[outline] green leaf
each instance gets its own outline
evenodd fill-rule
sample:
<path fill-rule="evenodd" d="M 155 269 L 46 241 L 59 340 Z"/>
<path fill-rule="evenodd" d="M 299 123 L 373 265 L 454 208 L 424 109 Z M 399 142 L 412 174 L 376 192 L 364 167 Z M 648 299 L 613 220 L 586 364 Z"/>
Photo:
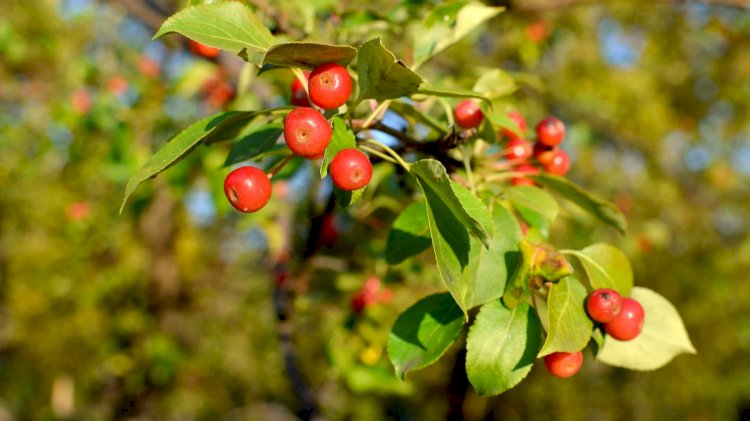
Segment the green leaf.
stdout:
<path fill-rule="evenodd" d="M 585 311 L 585 302 L 587 295 L 587 290 L 575 277 L 567 277 L 550 287 L 547 303 L 548 319 L 548 326 L 547 337 L 538 357 L 541 357 L 556 352 L 576 352 L 586 347 L 592 335 L 593 323 Z"/>
<path fill-rule="evenodd" d="M 398 317 L 390 333 L 387 348 L 388 354 L 398 376 L 403 379 L 407 371 L 422 368 L 436 362 L 459 336 L 464 325 L 463 314 L 448 292 L 428 296 L 417 302 Z"/>
<path fill-rule="evenodd" d="M 532 186 L 515 186 L 506 190 L 506 195 L 510 203 L 518 212 L 525 221 L 531 226 L 539 229 L 543 236 L 547 237 L 549 231 L 549 227 L 557 216 L 559 210 L 558 205 L 554 198 L 547 192 L 539 188 Z"/>
<path fill-rule="evenodd" d="M 254 127 L 247 133 L 243 134 L 238 142 L 234 144 L 223 166 L 228 166 L 240 162 L 253 159 L 266 153 L 273 149 L 276 145 L 279 138 L 283 132 L 283 126 L 279 124 L 269 124 L 258 127 Z"/>
<path fill-rule="evenodd" d="M 466 211 L 465 204 L 461 202 L 454 191 L 445 167 L 439 161 L 432 159 L 423 159 L 412 164 L 410 170 L 417 178 L 419 184 L 427 197 L 430 207 L 440 205 L 441 208 L 445 208 L 449 213 L 473 234 L 477 236 L 487 248 L 489 246 L 491 235 L 491 227 L 484 226 Z M 470 205 L 475 208 L 477 200 Z"/>
<path fill-rule="evenodd" d="M 433 56 L 453 45 L 480 25 L 503 11 L 504 7 L 490 7 L 478 2 L 459 1 L 442 4 L 434 8 L 423 21 L 422 25 L 414 37 L 414 54 L 415 66 L 418 66 Z"/>
<path fill-rule="evenodd" d="M 583 209 L 624 234 L 627 228 L 627 223 L 625 217 L 615 205 L 607 201 L 601 200 L 566 178 L 546 173 L 527 175 L 529 177 L 575 203 Z"/>
<path fill-rule="evenodd" d="M 230 51 L 248 61 L 257 65 L 261 64 L 267 49 L 277 42 L 275 38 L 251 9 L 240 2 L 230 1 L 225 2 L 187 7 L 173 15 L 164 22 L 154 37 L 156 39 L 168 33 L 179 33 L 189 38 L 209 46 Z"/>
<path fill-rule="evenodd" d="M 386 100 L 409 96 L 417 92 L 422 82 L 422 78 L 410 69 L 391 52 L 384 47 L 380 38 L 374 38 L 362 44 L 359 48 L 358 53 L 359 97 L 357 102 L 366 99 Z"/>
<path fill-rule="evenodd" d="M 389 265 L 395 265 L 426 250 L 432 244 L 426 206 L 424 200 L 410 204 L 396 219 L 389 233 L 385 253 L 386 259 Z"/>
<path fill-rule="evenodd" d="M 498 299 L 482 306 L 468 334 L 467 343 L 466 371 L 470 382 L 481 396 L 497 395 L 512 388 L 527 376 L 536 358 L 541 341 L 541 328 L 539 320 L 528 303 L 523 303 L 511 310 L 503 306 Z"/>
<path fill-rule="evenodd" d="M 490 100 L 482 94 L 476 92 L 463 90 L 451 90 L 439 88 L 425 86 L 421 86 L 417 92 L 417 93 L 427 95 L 437 96 L 442 97 L 465 98 L 473 98 L 478 99 L 484 102 L 485 106 L 489 107 L 491 104 Z"/>
<path fill-rule="evenodd" d="M 322 64 L 329 63 L 337 63 L 343 66 L 347 66 L 357 55 L 357 51 L 354 47 L 347 45 L 335 45 L 306 42 L 293 42 L 274 45 L 267 50 L 262 61 L 262 65 L 270 65 L 294 67 L 314 68 Z"/>
<path fill-rule="evenodd" d="M 509 273 L 512 273 L 518 260 L 518 250 L 517 245 L 522 236 L 519 227 L 510 211 L 498 205 L 493 208 L 494 222 L 490 222 L 498 233 L 492 239 L 488 249 L 474 236 L 470 236 L 467 231 L 440 202 L 433 204 L 430 199 L 430 193 L 426 193 L 428 204 L 428 219 L 430 223 L 430 233 L 439 271 L 449 291 L 464 312 L 472 308 L 498 298 L 503 294 Z M 481 220 L 487 219 L 489 213 L 480 201 L 474 197 L 466 188 L 454 186 L 455 191 L 464 204 L 471 201 L 466 198 L 473 197 L 477 203 L 466 209 L 471 209 L 471 214 Z"/>
<path fill-rule="evenodd" d="M 181 160 L 203 142 L 221 139 L 230 139 L 236 135 L 235 129 L 240 125 L 248 122 L 256 116 L 257 112 L 245 112 L 229 111 L 207 117 L 193 124 L 175 136 L 158 151 L 148 159 L 138 171 L 130 177 L 125 190 L 123 201 L 120 208 L 121 213 L 130 195 L 142 182 L 155 176 Z"/>
<path fill-rule="evenodd" d="M 509 95 L 516 91 L 517 87 L 513 78 L 507 73 L 500 69 L 492 69 L 482 74 L 476 82 L 472 90 L 481 94 L 488 98 L 493 99 Z"/>
<path fill-rule="evenodd" d="M 363 187 L 362 189 L 351 191 L 345 191 L 333 185 L 333 193 L 337 203 L 342 207 L 347 207 L 358 201 L 362 196 L 364 192 L 367 187 Z"/>
<path fill-rule="evenodd" d="M 587 274 L 589 281 L 593 289 L 608 288 L 613 289 L 626 297 L 630 295 L 634 283 L 634 279 L 632 268 L 628 259 L 617 247 L 601 243 L 592 245 L 574 254 L 579 260 Z"/>
<path fill-rule="evenodd" d="M 325 151 L 324 157 L 320 169 L 320 175 L 323 179 L 327 174 L 330 163 L 338 152 L 344 149 L 351 148 L 356 148 L 356 142 L 355 135 L 342 118 L 336 115 L 332 120 L 333 127 L 331 140 Z"/>
<path fill-rule="evenodd" d="M 635 339 L 628 341 L 619 341 L 607 335 L 597 357 L 602 362 L 615 366 L 635 370 L 655 370 L 665 365 L 676 356 L 684 353 L 693 354 L 697 352 L 690 340 L 681 317 L 673 305 L 665 298 L 650 289 L 635 286 L 632 291 L 632 298 L 636 300 L 643 306 L 645 314 L 645 322 L 642 331 Z"/>

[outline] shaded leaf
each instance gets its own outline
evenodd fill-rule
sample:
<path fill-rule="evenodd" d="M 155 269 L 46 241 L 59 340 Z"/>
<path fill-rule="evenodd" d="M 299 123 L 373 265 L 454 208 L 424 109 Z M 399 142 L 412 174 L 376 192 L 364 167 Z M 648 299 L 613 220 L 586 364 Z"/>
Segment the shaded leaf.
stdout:
<path fill-rule="evenodd" d="M 577 352 L 584 348 L 592 337 L 593 323 L 585 311 L 585 302 L 587 295 L 587 289 L 575 277 L 567 277 L 550 287 L 547 303 L 548 324 L 547 331 L 547 336 L 539 356 L 540 357 L 556 352 Z"/>
<path fill-rule="evenodd" d="M 260 65 L 266 50 L 276 42 L 275 38 L 252 10 L 240 2 L 231 1 L 187 7 L 173 15 L 164 22 L 154 37 L 155 39 L 172 32 L 178 33 L 206 45 L 230 51 L 238 55 L 249 62 Z"/>
<path fill-rule="evenodd" d="M 283 126 L 279 124 L 269 124 L 258 127 L 253 127 L 252 130 L 242 136 L 237 143 L 234 144 L 224 164 L 226 166 L 258 157 L 273 149 L 283 132 Z"/>
<path fill-rule="evenodd" d="M 313 68 L 326 63 L 337 63 L 343 66 L 347 66 L 357 55 L 357 51 L 354 47 L 347 45 L 335 45 L 306 42 L 292 42 L 273 45 L 266 52 L 263 58 L 262 66 L 279 66 Z"/>
<path fill-rule="evenodd" d="M 351 191 L 346 191 L 339 188 L 333 185 L 333 193 L 337 203 L 342 207 L 347 207 L 358 201 L 362 196 L 364 192 L 367 187 L 363 187 L 362 189 Z"/>
<path fill-rule="evenodd" d="M 420 201 L 411 204 L 396 218 L 389 233 L 385 254 L 388 264 L 393 265 L 399 264 L 408 258 L 416 255 L 429 248 L 432 243 L 430 236 L 426 205 L 425 201 Z"/>
<path fill-rule="evenodd" d="M 598 198 L 566 178 L 546 173 L 539 173 L 526 176 L 552 190 L 578 205 L 583 209 L 624 234 L 627 227 L 627 223 L 625 217 L 615 205 L 611 203 Z"/>
<path fill-rule="evenodd" d="M 497 395 L 512 388 L 527 376 L 536 358 L 541 341 L 541 325 L 533 309 L 525 302 L 511 310 L 503 306 L 498 299 L 482 306 L 469 332 L 467 341 L 466 371 L 470 382 L 481 396 Z"/>
<path fill-rule="evenodd" d="M 398 317 L 390 333 L 387 347 L 389 357 L 398 376 L 403 379 L 407 371 L 421 368 L 436 362 L 459 336 L 464 324 L 463 313 L 448 293 L 441 293 L 428 296 L 417 302 Z"/>
<path fill-rule="evenodd" d="M 380 38 L 374 38 L 362 44 L 358 50 L 358 56 L 359 96 L 357 102 L 366 99 L 373 99 L 380 100 L 393 99 L 411 95 L 418 90 L 422 82 L 422 78 L 410 69 L 391 52 L 384 47 Z"/>
<path fill-rule="evenodd" d="M 650 289 L 635 286 L 632 291 L 632 298 L 636 300 L 643 306 L 645 314 L 645 322 L 642 331 L 635 339 L 628 341 L 619 341 L 607 335 L 602 346 L 597 355 L 597 359 L 607 364 L 628 369 L 645 371 L 657 369 L 667 364 L 676 356 L 684 353 L 693 354 L 697 352 L 690 340 L 681 317 L 675 308 L 667 299 Z"/>

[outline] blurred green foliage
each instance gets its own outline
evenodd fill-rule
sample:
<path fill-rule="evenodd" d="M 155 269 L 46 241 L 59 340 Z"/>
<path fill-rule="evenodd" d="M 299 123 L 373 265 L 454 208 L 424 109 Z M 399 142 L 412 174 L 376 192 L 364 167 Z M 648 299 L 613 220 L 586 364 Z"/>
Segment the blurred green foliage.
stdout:
<path fill-rule="evenodd" d="M 9 3 L 0 18 L 0 418 L 37 419 L 286 419 L 299 407 L 279 351 L 271 265 L 285 247 L 285 232 L 303 233 L 323 208 L 311 165 L 308 178 L 291 178 L 262 213 L 244 217 L 232 212 L 221 191 L 227 147 L 204 148 L 139 190 L 120 217 L 117 212 L 125 182 L 150 153 L 177 131 L 209 112 L 285 104 L 291 74 L 274 71 L 260 77 L 224 55 L 215 63 L 191 56 L 176 36 L 155 44 L 148 18 L 112 4 L 65 0 Z M 497 106 L 521 109 L 532 122 L 551 112 L 569 124 L 568 149 L 573 158 L 572 179 L 613 201 L 628 215 L 629 233 L 623 237 L 591 220 L 575 208 L 565 205 L 551 236 L 560 247 L 578 248 L 604 239 L 623 248 L 633 263 L 637 284 L 658 290 L 679 308 L 699 355 L 679 358 L 658 372 L 629 372 L 587 360 L 580 375 L 564 382 L 550 377 L 539 365 L 522 385 L 494 399 L 482 399 L 469 390 L 463 410 L 467 419 L 620 419 L 730 419 L 749 404 L 750 286 L 744 282 L 750 266 L 748 227 L 750 160 L 750 12 L 728 6 L 611 3 L 559 8 L 552 2 L 513 2 L 508 11 L 419 69 L 427 78 L 469 90 L 483 68 L 501 67 L 514 76 L 518 91 Z M 398 381 L 383 352 L 388 332 L 399 311 L 442 286 L 429 253 L 390 269 L 384 261 L 385 233 L 403 204 L 366 197 L 362 206 L 335 214 L 340 239 L 313 260 L 307 279 L 299 283 L 293 325 L 302 370 L 329 419 L 439 419 L 446 415 L 454 349 L 438 364 Z M 409 42 L 431 2 L 344 2 L 312 1 L 254 2 L 273 30 L 321 40 L 356 43 L 379 34 L 400 58 L 411 59 Z M 393 300 L 353 315 L 348 301 L 373 274 L 394 290 Z M 390 169 L 381 168 L 379 189 L 396 191 Z M 165 0 L 164 11 L 177 6 Z M 295 235 L 296 248 L 305 238 Z"/>

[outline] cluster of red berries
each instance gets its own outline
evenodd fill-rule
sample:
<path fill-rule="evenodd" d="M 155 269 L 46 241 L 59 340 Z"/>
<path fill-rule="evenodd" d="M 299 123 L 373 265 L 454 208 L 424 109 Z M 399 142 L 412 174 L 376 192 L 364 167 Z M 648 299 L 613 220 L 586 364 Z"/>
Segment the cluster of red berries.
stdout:
<path fill-rule="evenodd" d="M 593 291 L 586 300 L 586 310 L 589 316 L 594 322 L 601 323 L 606 333 L 615 339 L 622 341 L 628 341 L 636 338 L 641 332 L 645 319 L 645 311 L 639 302 L 631 298 L 624 298 L 615 290 L 603 288 Z M 559 352 L 544 356 L 544 362 L 549 372 L 556 377 L 565 378 L 574 375 L 581 367 L 583 359 L 582 353 L 578 351 L 573 353 Z"/>
<path fill-rule="evenodd" d="M 537 141 L 533 144 L 524 138 L 528 128 L 526 120 L 520 112 L 510 111 L 507 116 L 518 126 L 519 132 L 505 128 L 500 132 L 507 140 L 505 151 L 505 157 L 516 164 L 515 172 L 531 174 L 538 173 L 540 168 L 549 173 L 563 176 L 570 170 L 570 159 L 568 153 L 559 146 L 565 138 L 566 129 L 564 123 L 555 117 L 549 116 L 541 120 L 535 128 Z M 459 128 L 470 129 L 478 127 L 483 120 L 484 116 L 482 111 L 476 102 L 472 100 L 463 100 L 454 111 L 454 119 Z M 516 177 L 512 179 L 512 185 L 534 185 L 533 181 L 524 177 Z"/>
<path fill-rule="evenodd" d="M 294 154 L 309 159 L 318 159 L 323 157 L 332 137 L 332 126 L 319 110 L 337 109 L 346 103 L 350 96 L 352 87 L 351 77 L 345 67 L 335 63 L 327 63 L 319 66 L 306 76 L 308 88 L 306 92 L 303 82 L 296 78 L 291 87 L 292 91 L 291 103 L 299 107 L 289 112 L 284 121 L 283 133 L 286 144 Z M 268 176 L 256 167 L 246 166 L 235 169 L 225 178 L 224 191 L 231 204 L 237 209 L 243 212 L 254 212 L 265 206 L 271 196 L 271 184 Z M 348 148 L 338 152 L 331 161 L 330 171 L 333 182 L 340 189 L 350 191 L 361 189 L 368 184 L 372 176 L 372 166 L 367 156 L 356 148 Z"/>

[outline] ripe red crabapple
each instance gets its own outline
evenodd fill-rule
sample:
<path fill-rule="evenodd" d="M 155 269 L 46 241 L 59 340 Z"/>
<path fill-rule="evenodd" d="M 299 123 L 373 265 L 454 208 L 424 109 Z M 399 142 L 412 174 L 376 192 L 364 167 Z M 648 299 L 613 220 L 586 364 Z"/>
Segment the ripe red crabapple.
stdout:
<path fill-rule="evenodd" d="M 225 179 L 224 184 L 224 191 L 226 196 L 233 207 L 242 212 L 255 212 L 264 207 L 270 198 L 272 190 L 271 183 L 268 177 L 263 171 L 256 167 L 250 166 L 244 166 L 236 169 L 229 173 Z"/>
<path fill-rule="evenodd" d="M 467 129 L 478 127 L 481 123 L 484 117 L 483 113 L 479 106 L 475 101 L 467 99 L 461 102 L 454 110 L 454 117 L 456 124 L 462 128 Z"/>
<path fill-rule="evenodd" d="M 326 63 L 315 68 L 310 74 L 308 81 L 309 96 L 312 103 L 319 107 L 327 110 L 338 108 L 346 103 L 350 96 L 352 87 L 351 77 L 345 67 L 335 63 Z"/>
<path fill-rule="evenodd" d="M 312 158 L 320 155 L 327 147 L 330 142 L 332 134 L 332 129 L 330 124 L 321 113 L 314 109 L 306 107 L 300 107 L 291 111 L 286 117 L 284 123 L 284 135 L 285 141 L 289 148 L 296 154 L 308 158 Z"/>
<path fill-rule="evenodd" d="M 366 186 L 369 182 L 372 176 L 372 166 L 369 160 L 365 154 L 358 150 L 353 148 L 349 148 L 342 150 L 336 154 L 331 163 L 330 168 L 331 176 L 334 184 L 342 190 L 351 191 L 360 189 Z"/>

